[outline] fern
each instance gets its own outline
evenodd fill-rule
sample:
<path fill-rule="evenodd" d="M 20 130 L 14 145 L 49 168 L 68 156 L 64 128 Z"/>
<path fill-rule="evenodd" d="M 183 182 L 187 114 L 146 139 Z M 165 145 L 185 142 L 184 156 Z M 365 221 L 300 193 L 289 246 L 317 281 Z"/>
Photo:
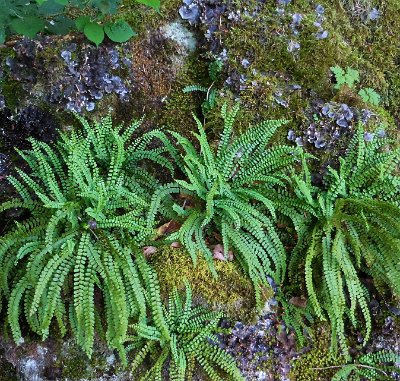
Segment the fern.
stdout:
<path fill-rule="evenodd" d="M 339 370 L 335 374 L 332 379 L 332 381 L 346 381 L 350 379 L 355 381 L 368 380 L 388 380 L 386 381 L 393 380 L 392 373 L 399 373 L 399 368 L 395 365 L 400 363 L 400 355 L 389 351 L 381 351 L 373 353 L 369 353 L 362 355 L 352 363 L 341 366 Z"/>
<path fill-rule="evenodd" d="M 170 238 L 178 238 L 185 247 L 195 263 L 200 252 L 205 258 L 212 272 L 217 276 L 213 262 L 213 253 L 209 247 L 212 239 L 212 233 L 218 233 L 223 244 L 225 257 L 232 248 L 235 257 L 253 282 L 259 307 L 261 304 L 261 286 L 267 283 L 266 274 L 272 275 L 279 284 L 284 279 L 286 268 L 286 253 L 274 225 L 275 216 L 274 201 L 268 197 L 268 191 L 276 186 L 284 186 L 291 168 L 295 165 L 301 151 L 287 146 L 267 146 L 274 133 L 285 121 L 264 122 L 233 139 L 233 125 L 239 106 L 228 112 L 225 104 L 221 113 L 224 120 L 224 126 L 220 142 L 216 151 L 211 147 L 201 122 L 195 118 L 199 132 L 194 134 L 200 145 L 199 153 L 190 141 L 176 132 L 171 133 L 176 140 L 179 148 L 169 147 L 172 156 L 185 176 L 185 180 L 177 179 L 172 183 L 158 189 L 153 196 L 148 215 L 148 228 L 154 225 L 159 211 L 164 210 L 172 195 L 181 192 L 180 202 L 172 206 L 177 218 L 183 222 L 178 234 Z M 187 208 L 187 202 L 192 204 Z"/>
<path fill-rule="evenodd" d="M 184 302 L 175 288 L 169 298 L 168 307 L 162 306 L 159 294 L 156 276 L 151 268 L 142 260 L 140 266 L 141 270 L 148 279 L 152 279 L 153 288 L 150 288 L 148 297 L 151 301 L 151 314 L 148 321 L 139 322 L 133 326 L 134 334 L 127 339 L 131 344 L 128 348 L 137 350 L 132 363 L 132 371 L 136 372 L 151 352 L 159 351 L 154 364 L 145 372 L 141 371 L 139 380 L 165 380 L 165 370 L 168 364 L 169 380 L 183 381 L 192 379 L 192 372 L 196 363 L 201 366 L 212 381 L 220 381 L 229 378 L 229 380 L 244 380 L 232 357 L 217 346 L 215 334 L 223 331 L 218 327 L 223 314 L 216 312 L 208 312 L 201 307 L 192 307 L 192 293 L 189 285 L 186 281 L 186 297 Z"/>
<path fill-rule="evenodd" d="M 351 142 L 347 156 L 340 159 L 340 166 L 338 170 L 330 168 L 325 178 L 326 187 L 323 191 L 312 185 L 309 171 L 304 160 L 304 172 L 302 176 L 293 174 L 292 178 L 294 191 L 298 199 L 290 199 L 288 194 L 276 194 L 275 202 L 277 210 L 291 218 L 298 232 L 299 238 L 289 262 L 289 276 L 293 281 L 300 273 L 304 274 L 308 298 L 316 316 L 323 320 L 329 319 L 332 330 L 332 349 L 336 349 L 337 343 L 348 358 L 347 341 L 345 335 L 345 321 L 346 317 L 355 326 L 359 326 L 359 317 L 361 317 L 365 328 L 364 343 L 368 341 L 371 331 L 371 318 L 368 305 L 368 292 L 360 278 L 360 272 L 365 273 L 372 277 L 376 286 L 383 290 L 386 285 L 398 296 L 400 292 L 400 272 L 399 261 L 400 239 L 399 178 L 396 174 L 400 157 L 398 149 L 388 150 L 389 141 L 378 138 L 371 142 L 364 141 L 362 128 L 360 127 Z"/>
<path fill-rule="evenodd" d="M 65 311 L 69 311 L 69 322 L 77 341 L 87 354 L 91 356 L 95 334 L 95 318 L 101 305 L 94 303 L 95 293 L 101 293 L 103 298 L 107 340 L 110 346 L 117 349 L 124 355 L 124 344 L 130 318 L 145 319 L 147 309 L 143 286 L 137 265 L 132 254 L 132 242 L 140 243 L 152 230 L 144 219 L 151 200 L 150 195 L 159 184 L 152 176 L 137 165 L 142 160 L 153 160 L 158 164 L 170 166 L 169 162 L 163 158 L 164 149 L 147 147 L 154 137 L 154 131 L 132 140 L 132 134 L 141 125 L 139 121 L 126 128 L 113 126 L 109 117 L 91 126 L 85 119 L 77 117 L 84 128 L 67 134 L 62 133 L 59 143 L 53 146 L 31 139 L 32 150 L 20 152 L 30 168 L 29 174 L 18 169 L 19 177 L 8 178 L 22 197 L 0 205 L 0 211 L 16 207 L 27 209 L 28 217 L 25 221 L 17 223 L 0 240 L 0 297 L 6 299 L 8 304 L 8 321 L 15 340 L 19 341 L 22 335 L 19 323 L 22 313 L 33 331 L 46 338 L 52 321 L 57 321 L 62 333 L 66 331 Z"/>
<path fill-rule="evenodd" d="M 214 87 L 215 82 L 218 80 L 218 75 L 222 72 L 223 66 L 223 62 L 218 59 L 213 61 L 209 65 L 208 70 L 209 76 L 212 82 L 209 87 L 202 86 L 197 84 L 195 85 L 189 85 L 183 88 L 183 93 L 201 92 L 206 93 L 206 97 L 202 104 L 202 110 L 204 115 L 209 111 L 215 107 L 218 95 L 217 91 Z"/>

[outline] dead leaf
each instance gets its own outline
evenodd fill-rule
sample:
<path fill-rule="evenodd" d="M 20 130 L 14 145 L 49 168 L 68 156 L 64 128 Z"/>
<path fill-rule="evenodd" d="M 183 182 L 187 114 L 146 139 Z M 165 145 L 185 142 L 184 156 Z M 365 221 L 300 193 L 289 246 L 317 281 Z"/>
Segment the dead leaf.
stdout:
<path fill-rule="evenodd" d="M 180 229 L 181 224 L 176 221 L 172 220 L 160 226 L 157 230 L 157 235 L 167 235 L 176 231 Z"/>
<path fill-rule="evenodd" d="M 146 246 L 142 248 L 143 252 L 143 253 L 147 258 L 151 256 L 153 254 L 158 251 L 157 247 L 153 246 Z"/>

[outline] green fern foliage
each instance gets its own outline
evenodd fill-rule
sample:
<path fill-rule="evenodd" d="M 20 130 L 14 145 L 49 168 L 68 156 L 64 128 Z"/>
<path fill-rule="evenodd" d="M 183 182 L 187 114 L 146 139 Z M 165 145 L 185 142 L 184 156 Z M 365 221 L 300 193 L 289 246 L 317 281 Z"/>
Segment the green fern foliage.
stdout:
<path fill-rule="evenodd" d="M 344 365 L 336 372 L 331 381 L 345 381 L 349 380 L 358 381 L 366 380 L 387 381 L 393 380 L 392 373 L 399 374 L 399 368 L 395 365 L 400 363 L 400 355 L 389 351 L 381 351 L 373 353 L 368 353 L 360 356 L 354 363 Z"/>
<path fill-rule="evenodd" d="M 169 165 L 158 148 L 148 149 L 148 144 L 153 138 L 151 133 L 142 135 L 137 139 L 132 139 L 132 134 L 140 125 L 140 120 L 126 128 L 113 126 L 109 117 L 91 125 L 78 116 L 83 128 L 67 134 L 61 134 L 59 142 L 53 146 L 31 139 L 32 150 L 19 153 L 31 169 L 28 173 L 18 169 L 19 176 L 8 178 L 21 197 L 0 206 L 0 211 L 16 207 L 26 209 L 26 220 L 16 223 L 0 240 L 0 297 L 8 302 L 8 320 L 14 339 L 18 342 L 22 335 L 20 326 L 21 314 L 33 331 L 46 338 L 53 319 L 60 326 L 61 332 L 65 334 L 68 322 L 78 342 L 87 354 L 91 356 L 95 332 L 95 316 L 104 316 L 107 340 L 110 346 L 123 352 L 123 347 L 130 317 L 145 319 L 146 306 L 143 288 L 132 252 L 131 241 L 137 241 L 152 231 L 144 218 L 150 203 L 150 195 L 158 182 L 136 164 L 143 159 L 152 160 L 162 165 Z M 99 304 L 104 306 L 104 314 L 96 313 Z M 95 298 L 102 302 L 96 305 Z"/>
<path fill-rule="evenodd" d="M 154 358 L 154 364 L 146 371 L 140 370 L 140 376 L 138 380 L 151 380 L 160 381 L 165 379 L 167 372 L 169 380 L 179 381 L 192 380 L 195 366 L 200 366 L 212 381 L 230 380 L 235 381 L 244 380 L 233 358 L 217 346 L 218 340 L 215 334 L 224 331 L 218 327 L 223 314 L 218 312 L 209 312 L 201 307 L 194 307 L 192 303 L 192 293 L 190 285 L 186 282 L 186 297 L 184 301 L 175 288 L 170 296 L 167 307 L 163 306 L 160 299 L 156 276 L 152 270 L 143 259 L 138 259 L 140 268 L 146 279 L 151 281 L 152 286 L 147 294 L 151 307 L 151 313 L 147 322 L 140 322 L 133 326 L 134 334 L 127 339 L 130 343 L 128 350 L 136 349 L 136 354 L 132 363 L 132 371 L 137 373 L 140 366 L 149 358 Z"/>
<path fill-rule="evenodd" d="M 370 142 L 364 141 L 364 132 L 360 127 L 351 142 L 346 157 L 340 159 L 340 165 L 338 171 L 330 167 L 324 179 L 326 187 L 323 191 L 312 184 L 309 170 L 304 160 L 304 172 L 302 176 L 293 174 L 292 178 L 294 190 L 297 198 L 290 199 L 289 195 L 276 194 L 277 209 L 292 219 L 299 235 L 298 242 L 289 261 L 289 277 L 293 280 L 300 274 L 304 274 L 308 298 L 316 316 L 323 320 L 329 319 L 332 330 L 332 349 L 336 348 L 338 343 L 344 354 L 348 356 L 347 341 L 345 335 L 345 325 L 346 317 L 355 327 L 365 327 L 364 343 L 369 339 L 371 331 L 371 320 L 368 291 L 362 281 L 362 274 L 370 276 L 378 289 L 384 291 L 389 288 L 396 295 L 400 295 L 400 215 L 399 200 L 400 180 L 396 173 L 400 158 L 398 149 L 388 149 L 390 141 L 384 138 L 376 138 Z"/>
<path fill-rule="evenodd" d="M 233 125 L 239 108 L 238 104 L 229 112 L 225 104 L 222 109 L 221 114 L 224 121 L 224 126 L 218 147 L 214 150 L 208 141 L 203 124 L 195 117 L 199 133 L 193 133 L 200 146 L 200 153 L 189 140 L 175 132 L 171 132 L 178 145 L 178 150 L 171 146 L 169 149 L 177 165 L 184 175 L 186 180 L 176 179 L 174 183 L 168 184 L 158 189 L 154 194 L 148 216 L 148 227 L 154 225 L 158 213 L 166 208 L 164 202 L 170 200 L 170 196 L 180 194 L 179 202 L 176 198 L 173 207 L 177 219 L 183 221 L 179 232 L 171 235 L 170 239 L 178 239 L 186 248 L 195 263 L 199 254 L 203 255 L 207 261 L 212 272 L 216 275 L 213 260 L 213 253 L 209 246 L 216 232 L 219 236 L 224 248 L 224 254 L 227 259 L 229 249 L 234 251 L 234 256 L 251 279 L 255 287 L 257 300 L 261 305 L 260 290 L 262 285 L 267 283 L 267 275 L 271 275 L 279 283 L 283 280 L 286 270 L 286 252 L 274 226 L 275 209 L 273 200 L 267 196 L 269 191 L 276 186 L 284 186 L 287 181 L 289 172 L 300 156 L 301 150 L 283 145 L 268 146 L 269 141 L 277 129 L 285 123 L 281 120 L 264 122 L 233 138 Z"/>
<path fill-rule="evenodd" d="M 212 61 L 209 65 L 208 69 L 209 77 L 212 82 L 210 86 L 206 87 L 199 85 L 189 85 L 183 88 L 183 93 L 201 92 L 205 93 L 206 97 L 202 104 L 202 110 L 204 115 L 209 111 L 215 107 L 217 98 L 218 98 L 218 94 L 217 89 L 214 88 L 215 83 L 218 79 L 219 75 L 222 71 L 223 67 L 223 62 L 219 59 Z"/>

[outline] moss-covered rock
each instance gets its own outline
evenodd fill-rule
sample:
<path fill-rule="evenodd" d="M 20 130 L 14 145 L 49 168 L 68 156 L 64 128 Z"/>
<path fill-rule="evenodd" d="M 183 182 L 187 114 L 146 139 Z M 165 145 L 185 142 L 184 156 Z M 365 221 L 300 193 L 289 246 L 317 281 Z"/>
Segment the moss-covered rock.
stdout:
<path fill-rule="evenodd" d="M 16 381 L 17 379 L 17 375 L 16 370 L 13 365 L 6 360 L 1 350 L 0 353 L 0 381 Z"/>
<path fill-rule="evenodd" d="M 215 265 L 218 276 L 217 280 L 212 275 L 204 258 L 199 258 L 195 268 L 190 257 L 184 249 L 173 249 L 165 245 L 157 251 L 151 258 L 151 262 L 155 269 L 159 278 L 162 296 L 165 300 L 175 286 L 180 290 L 184 290 L 184 279 L 188 280 L 192 286 L 195 301 L 213 309 L 225 311 L 230 318 L 245 321 L 251 321 L 256 315 L 254 293 L 251 281 L 242 272 L 235 262 L 215 261 Z M 265 298 L 272 297 L 272 292 L 269 288 L 265 290 Z"/>
<path fill-rule="evenodd" d="M 319 326 L 314 331 L 312 345 L 310 350 L 292 361 L 292 366 L 289 377 L 290 381 L 325 381 L 330 380 L 337 370 L 338 365 L 347 363 L 344 359 L 334 356 L 330 350 L 330 332 L 328 326 Z"/>

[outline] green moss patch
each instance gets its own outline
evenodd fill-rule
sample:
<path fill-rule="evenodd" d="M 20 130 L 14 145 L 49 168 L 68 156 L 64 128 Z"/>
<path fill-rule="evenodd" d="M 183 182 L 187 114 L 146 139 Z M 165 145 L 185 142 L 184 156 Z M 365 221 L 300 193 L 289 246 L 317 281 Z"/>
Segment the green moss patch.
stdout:
<path fill-rule="evenodd" d="M 175 286 L 180 290 L 184 290 L 184 279 L 188 280 L 192 286 L 194 296 L 196 301 L 217 310 L 225 311 L 230 318 L 241 320 L 252 320 L 256 313 L 255 308 L 254 290 L 250 280 L 245 276 L 234 262 L 215 261 L 216 270 L 219 276 L 218 279 L 214 279 L 204 258 L 199 258 L 195 268 L 189 255 L 182 249 L 174 249 L 164 246 L 157 251 L 151 258 L 151 262 L 155 269 L 159 277 L 161 293 L 165 299 Z M 266 289 L 266 298 L 272 295 L 272 290 Z"/>

